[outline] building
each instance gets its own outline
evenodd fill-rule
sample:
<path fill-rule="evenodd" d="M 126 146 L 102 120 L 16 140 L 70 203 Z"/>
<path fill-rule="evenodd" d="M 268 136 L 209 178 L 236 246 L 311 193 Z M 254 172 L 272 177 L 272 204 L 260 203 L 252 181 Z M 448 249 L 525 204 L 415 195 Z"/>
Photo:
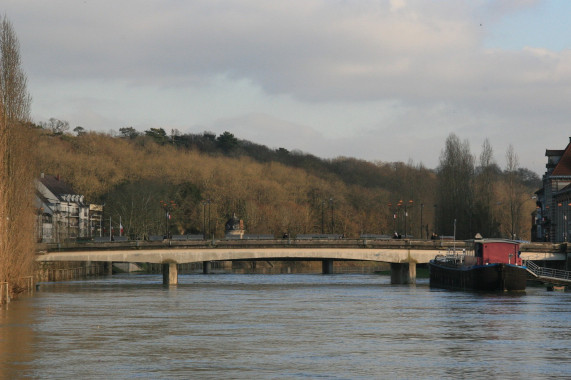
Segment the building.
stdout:
<path fill-rule="evenodd" d="M 72 240 L 92 237 L 100 232 L 102 216 L 102 207 L 98 205 L 92 205 L 85 203 L 84 196 L 78 194 L 66 183 L 57 176 L 46 175 L 42 173 L 40 178 L 36 180 L 36 200 L 37 220 L 36 233 L 38 242 L 57 243 Z"/>
<path fill-rule="evenodd" d="M 236 214 L 232 214 L 234 215 L 226 222 L 225 227 L 225 238 L 230 239 L 242 239 L 244 235 L 245 229 L 243 220 L 237 218 Z"/>
<path fill-rule="evenodd" d="M 532 240 L 536 241 L 565 242 L 569 240 L 569 224 L 568 220 L 571 210 L 571 137 L 570 141 L 565 149 L 561 150 L 546 150 L 547 161 L 545 174 L 543 176 L 543 188 L 536 192 L 537 200 L 537 206 L 536 210 L 533 214 Z"/>

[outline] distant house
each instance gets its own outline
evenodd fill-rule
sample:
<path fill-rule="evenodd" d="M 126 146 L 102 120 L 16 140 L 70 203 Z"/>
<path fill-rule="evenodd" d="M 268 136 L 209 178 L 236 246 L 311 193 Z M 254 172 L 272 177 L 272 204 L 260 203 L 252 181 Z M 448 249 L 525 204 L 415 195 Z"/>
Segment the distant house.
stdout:
<path fill-rule="evenodd" d="M 76 193 L 71 187 L 57 176 L 46 175 L 42 174 L 36 181 L 36 199 L 37 221 L 36 234 L 39 242 L 49 242 L 56 243 L 79 238 L 89 238 L 99 231 L 101 219 L 102 206 L 85 204 L 84 196 Z"/>
<path fill-rule="evenodd" d="M 565 149 L 561 150 L 546 150 L 547 161 L 545 174 L 543 176 L 543 188 L 536 192 L 537 200 L 537 207 L 533 215 L 532 240 L 537 241 L 562 242 L 569 241 L 569 224 L 568 220 L 571 215 L 571 137 L 570 141 Z"/>
<path fill-rule="evenodd" d="M 226 222 L 225 227 L 225 239 L 242 239 L 244 235 L 245 229 L 243 220 L 237 218 L 235 212 L 232 217 Z"/>

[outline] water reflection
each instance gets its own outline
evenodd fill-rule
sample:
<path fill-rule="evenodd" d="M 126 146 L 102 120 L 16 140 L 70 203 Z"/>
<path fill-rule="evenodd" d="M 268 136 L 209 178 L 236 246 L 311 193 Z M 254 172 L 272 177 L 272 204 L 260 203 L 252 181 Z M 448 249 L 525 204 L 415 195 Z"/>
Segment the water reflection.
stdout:
<path fill-rule="evenodd" d="M 499 377 L 503 378 L 554 377 L 571 371 L 566 359 L 571 353 L 570 293 L 547 293 L 541 289 L 532 289 L 523 295 L 488 295 L 430 289 L 422 279 L 416 286 L 392 286 L 387 276 L 359 275 L 181 275 L 178 287 L 164 287 L 160 276 L 125 276 L 81 282 L 43 284 L 35 297 L 13 303 L 2 316 L 2 369 L 9 369 L 11 374 L 41 378 L 187 378 L 191 377 L 210 378 L 413 378 Z M 18 340 L 20 345 L 14 349 L 8 341 Z"/>
<path fill-rule="evenodd" d="M 30 363 L 35 359 L 36 335 L 34 330 L 35 320 L 34 299 L 24 296 L 16 302 L 5 305 L 0 305 L 0 372 L 2 378 L 11 379 L 21 378 L 30 374 Z"/>

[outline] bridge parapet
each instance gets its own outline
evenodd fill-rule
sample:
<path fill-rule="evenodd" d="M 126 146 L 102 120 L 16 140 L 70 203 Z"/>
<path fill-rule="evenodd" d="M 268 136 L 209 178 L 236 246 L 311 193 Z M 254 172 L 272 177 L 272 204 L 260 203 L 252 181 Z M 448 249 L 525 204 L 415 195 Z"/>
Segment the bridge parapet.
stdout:
<path fill-rule="evenodd" d="M 328 239 L 269 239 L 265 238 L 257 240 L 251 239 L 191 240 L 167 239 L 160 241 L 133 241 L 125 240 L 121 241 L 87 242 L 45 243 L 37 245 L 37 252 L 94 251 L 117 250 L 128 250 L 182 248 L 301 248 L 362 248 L 432 250 L 442 250 L 454 248 L 461 249 L 467 247 L 467 243 L 463 241 L 427 240 L 392 239 L 338 239 L 334 240 Z"/>
<path fill-rule="evenodd" d="M 520 243 L 520 252 L 537 252 L 558 253 L 565 253 L 568 248 L 566 243 L 561 243 L 539 242 L 532 242 L 528 243 Z"/>
<path fill-rule="evenodd" d="M 464 249 L 472 246 L 470 241 L 426 240 L 394 239 L 299 239 L 264 239 L 256 240 L 252 239 L 236 240 L 227 239 L 215 240 L 170 240 L 166 239 L 161 241 L 138 241 L 74 242 L 42 244 L 37 245 L 38 252 L 128 250 L 183 248 L 269 248 L 361 248 L 411 250 L 431 250 Z M 558 253 L 565 254 L 568 249 L 567 244 L 543 243 L 521 243 L 520 248 L 522 253 L 536 252 L 552 254 Z"/>

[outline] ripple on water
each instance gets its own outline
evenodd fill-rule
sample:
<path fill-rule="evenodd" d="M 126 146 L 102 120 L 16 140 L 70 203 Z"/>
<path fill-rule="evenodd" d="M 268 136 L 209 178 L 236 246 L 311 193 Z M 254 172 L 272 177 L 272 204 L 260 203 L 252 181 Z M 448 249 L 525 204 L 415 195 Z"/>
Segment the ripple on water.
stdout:
<path fill-rule="evenodd" d="M 85 281 L 43 284 L 36 295 L 11 304 L 8 310 L 2 310 L 0 369 L 32 378 L 189 378 L 317 378 L 459 378 L 483 377 L 506 378 L 549 378 L 571 374 L 568 358 L 571 354 L 571 293 L 547 292 L 540 288 L 532 288 L 522 295 L 486 294 L 430 289 L 425 279 L 414 286 L 393 286 L 386 275 L 181 275 L 177 287 L 163 287 L 161 275 L 121 275 Z M 16 348 L 7 345 L 17 337 L 20 343 Z M 6 353 L 15 351 L 20 359 Z"/>

